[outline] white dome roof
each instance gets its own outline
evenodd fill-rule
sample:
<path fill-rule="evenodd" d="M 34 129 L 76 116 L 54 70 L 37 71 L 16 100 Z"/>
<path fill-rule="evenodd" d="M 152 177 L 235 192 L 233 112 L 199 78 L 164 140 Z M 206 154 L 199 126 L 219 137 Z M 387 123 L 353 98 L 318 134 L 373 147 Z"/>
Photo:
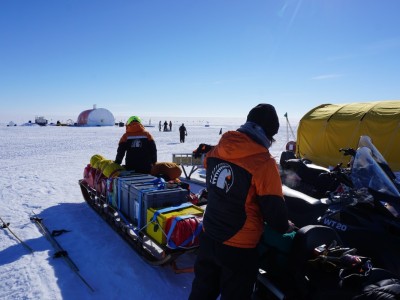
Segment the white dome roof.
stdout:
<path fill-rule="evenodd" d="M 94 109 L 83 111 L 78 117 L 78 122 L 77 120 L 78 125 L 85 126 L 113 126 L 115 123 L 115 119 L 113 115 L 109 110 L 102 108 L 94 108 Z"/>

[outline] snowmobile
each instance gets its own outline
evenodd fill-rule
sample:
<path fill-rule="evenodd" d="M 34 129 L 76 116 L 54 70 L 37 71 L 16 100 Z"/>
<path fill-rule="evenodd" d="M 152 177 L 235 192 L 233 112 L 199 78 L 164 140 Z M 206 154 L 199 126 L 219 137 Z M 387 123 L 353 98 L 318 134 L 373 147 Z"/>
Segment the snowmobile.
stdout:
<path fill-rule="evenodd" d="M 328 226 L 316 225 L 306 225 L 293 234 L 279 235 L 271 230 L 266 229 L 259 247 L 262 259 L 260 270 L 254 290 L 254 299 L 318 300 L 316 299 L 331 300 L 340 299 L 344 300 L 379 299 L 400 299 L 400 277 L 384 269 L 374 267 L 373 259 L 359 255 L 357 249 L 344 246 L 337 232 Z"/>
<path fill-rule="evenodd" d="M 93 155 L 90 163 L 84 168 L 83 179 L 78 180 L 84 200 L 149 264 L 159 266 L 171 264 L 176 273 L 192 271 L 192 267 L 184 268 L 178 268 L 176 264 L 177 258 L 184 254 L 195 252 L 198 247 L 198 237 L 202 227 L 202 217 L 204 210 L 191 202 L 191 193 L 188 185 L 176 179 L 167 181 L 162 177 L 126 171 L 119 166 L 108 163 L 103 159 L 96 158 L 100 162 L 96 162 Z"/>
<path fill-rule="evenodd" d="M 358 150 L 342 149 L 346 154 L 352 155 L 349 165 L 343 169 L 339 163 L 333 170 L 314 165 L 309 161 L 295 158 L 287 159 L 288 153 L 282 154 L 280 163 L 282 170 L 283 189 L 290 219 L 299 227 L 311 224 L 319 224 L 329 226 L 337 232 L 344 243 L 358 249 L 366 255 L 373 258 L 376 265 L 400 275 L 400 196 L 398 180 L 382 156 L 368 137 L 364 136 L 360 138 Z"/>
<path fill-rule="evenodd" d="M 328 203 L 283 185 L 285 198 L 289 198 L 289 214 L 296 225 L 302 226 L 297 232 L 288 234 L 283 236 L 265 227 L 263 237 L 259 245 L 261 260 L 260 270 L 255 287 L 253 299 L 294 299 L 298 300 L 309 299 L 368 299 L 378 299 L 398 299 L 400 295 L 400 277 L 389 270 L 375 267 L 375 260 L 365 256 L 357 255 L 357 249 L 343 246 L 339 232 L 331 227 L 319 224 L 318 218 L 326 214 L 329 208 Z M 211 149 L 212 145 L 200 144 L 198 148 L 193 151 L 193 156 L 203 155 Z M 318 175 L 329 170 L 316 166 L 311 172 Z M 341 174 L 336 177 L 341 178 L 342 182 L 351 183 L 350 179 Z M 332 187 L 339 186 L 337 179 L 333 177 Z M 202 198 L 207 198 L 206 188 L 202 193 Z M 325 192 L 331 188 L 330 186 L 325 186 Z"/>

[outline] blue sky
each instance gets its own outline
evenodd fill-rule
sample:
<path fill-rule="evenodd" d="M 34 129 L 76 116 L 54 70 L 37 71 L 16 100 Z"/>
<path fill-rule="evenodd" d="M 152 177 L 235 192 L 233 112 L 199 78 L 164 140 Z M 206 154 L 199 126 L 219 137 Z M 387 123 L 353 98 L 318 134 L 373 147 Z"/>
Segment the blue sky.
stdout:
<path fill-rule="evenodd" d="M 400 0 L 153 0 L 1 0 L 0 6 L 0 121 L 26 121 L 42 114 L 50 119 L 60 116 L 76 119 L 80 112 L 93 106 L 107 108 L 118 118 L 135 114 L 143 117 L 174 116 L 245 117 L 253 106 L 261 102 L 272 103 L 282 117 L 286 111 L 289 117 L 298 118 L 317 105 L 324 103 L 342 103 L 400 99 L 400 17 Z"/>

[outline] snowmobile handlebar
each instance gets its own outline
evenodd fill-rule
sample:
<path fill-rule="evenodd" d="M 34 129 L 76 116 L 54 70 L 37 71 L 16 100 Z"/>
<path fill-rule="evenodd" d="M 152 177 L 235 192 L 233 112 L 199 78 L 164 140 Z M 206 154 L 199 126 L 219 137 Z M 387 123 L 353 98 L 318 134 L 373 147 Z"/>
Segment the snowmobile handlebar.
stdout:
<path fill-rule="evenodd" d="M 340 147 L 339 152 L 343 152 L 343 155 L 346 156 L 350 156 L 354 157 L 356 154 L 356 150 L 355 150 L 352 148 L 341 148 Z"/>

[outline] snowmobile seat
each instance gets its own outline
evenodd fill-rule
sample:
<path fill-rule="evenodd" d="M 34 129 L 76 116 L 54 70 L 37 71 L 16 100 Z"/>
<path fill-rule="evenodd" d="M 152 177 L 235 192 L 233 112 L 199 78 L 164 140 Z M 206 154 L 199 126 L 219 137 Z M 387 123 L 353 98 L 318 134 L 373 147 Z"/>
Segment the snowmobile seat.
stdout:
<path fill-rule="evenodd" d="M 377 268 L 373 268 L 371 271 L 369 276 L 361 278 L 362 280 L 359 287 L 360 291 L 357 296 L 351 299 L 358 300 L 372 299 L 391 300 L 395 300 L 400 299 L 400 278 L 395 274 L 384 269 Z M 340 282 L 340 288 L 349 288 L 349 286 L 354 287 L 358 282 L 350 279 L 347 283 L 345 279 Z"/>
<path fill-rule="evenodd" d="M 289 159 L 285 161 L 284 165 L 284 169 L 293 171 L 305 182 L 313 184 L 320 174 L 329 172 L 331 171 L 327 168 L 322 167 L 314 164 L 310 161 L 306 159 L 298 159 L 294 158 L 296 159 Z"/>
<path fill-rule="evenodd" d="M 327 211 L 328 205 L 324 203 L 320 200 L 307 195 L 299 191 L 293 189 L 285 185 L 282 185 L 283 192 L 288 212 L 289 219 L 299 228 L 308 225 L 317 223 L 317 219 Z"/>
<path fill-rule="evenodd" d="M 314 254 L 314 249 L 324 244 L 326 245 L 326 247 L 330 246 L 333 242 L 339 245 L 342 245 L 342 242 L 336 231 L 330 227 L 325 226 L 321 225 L 308 225 L 301 228 L 297 231 L 293 241 L 291 252 L 289 256 L 290 263 L 294 270 L 304 270 L 306 264 L 309 259 L 311 259 Z"/>
<path fill-rule="evenodd" d="M 340 183 L 340 181 L 335 174 L 327 168 L 313 164 L 312 162 L 306 159 L 287 159 L 283 165 L 284 167 L 281 173 L 282 182 L 287 185 L 293 188 L 318 198 L 326 196 L 327 192 L 331 192 L 336 190 Z M 347 186 L 349 182 L 345 182 Z"/>
<path fill-rule="evenodd" d="M 320 270 L 315 270 L 315 272 L 310 273 L 309 260 L 313 258 L 316 248 L 325 244 L 328 248 L 332 243 L 336 243 L 342 246 L 342 242 L 335 230 L 329 227 L 320 225 L 308 225 L 299 229 L 296 233 L 288 259 L 288 265 L 289 273 L 292 278 L 295 288 L 299 294 L 299 299 L 307 299 L 306 295 L 313 289 L 310 283 L 311 281 L 313 286 L 325 286 L 327 291 L 332 284 L 332 273 L 326 272 L 324 277 Z"/>
<path fill-rule="evenodd" d="M 281 154 L 280 161 L 279 163 L 282 169 L 285 169 L 286 167 L 286 161 L 290 160 L 291 159 L 296 159 L 295 153 L 292 151 L 283 151 Z"/>

